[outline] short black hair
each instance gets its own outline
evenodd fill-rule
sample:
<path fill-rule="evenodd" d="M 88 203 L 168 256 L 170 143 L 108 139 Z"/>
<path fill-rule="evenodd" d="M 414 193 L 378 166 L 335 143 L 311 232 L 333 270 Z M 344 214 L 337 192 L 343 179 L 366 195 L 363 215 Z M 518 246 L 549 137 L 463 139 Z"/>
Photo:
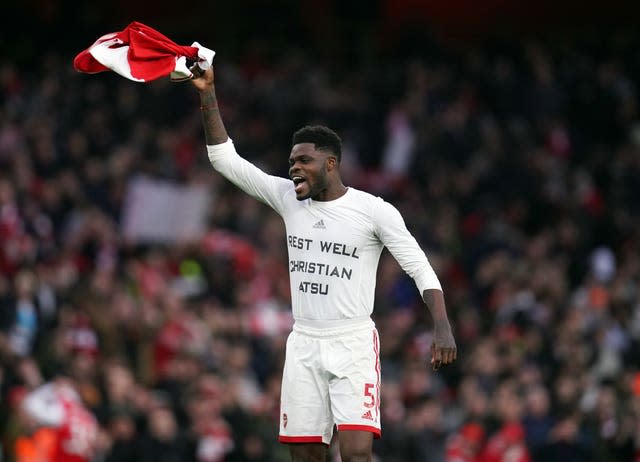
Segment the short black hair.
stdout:
<path fill-rule="evenodd" d="M 342 143 L 340 138 L 335 131 L 325 126 L 319 125 L 306 125 L 293 134 L 292 145 L 303 143 L 314 143 L 316 150 L 327 151 L 333 154 L 339 162 L 341 159 L 341 151 Z"/>

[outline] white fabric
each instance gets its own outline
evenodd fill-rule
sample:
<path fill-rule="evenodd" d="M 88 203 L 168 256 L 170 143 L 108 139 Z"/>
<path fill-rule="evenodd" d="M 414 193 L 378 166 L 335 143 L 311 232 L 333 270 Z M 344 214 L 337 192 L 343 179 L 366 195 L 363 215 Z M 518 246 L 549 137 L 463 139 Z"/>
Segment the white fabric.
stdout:
<path fill-rule="evenodd" d="M 193 74 L 188 67 L 186 57 L 182 56 L 178 58 L 177 57 L 175 70 L 170 75 L 170 79 L 175 82 L 178 82 L 191 79 Z M 202 71 L 206 71 L 212 64 L 213 59 L 215 55 L 214 51 L 203 46 L 197 42 L 193 42 L 191 46 L 198 48 L 198 60 L 197 65 Z"/>
<path fill-rule="evenodd" d="M 128 59 L 129 45 L 121 46 L 124 42 L 115 36 L 115 32 L 101 37 L 90 47 L 89 51 L 94 58 L 103 65 L 109 68 L 120 75 L 133 81 L 142 82 L 145 80 L 133 77 Z"/>
<path fill-rule="evenodd" d="M 49 383 L 36 389 L 27 395 L 22 404 L 24 411 L 41 425 L 57 427 L 61 424 L 64 418 L 64 408 L 60 399 L 59 399 L 55 384 Z"/>
<path fill-rule="evenodd" d="M 380 370 L 378 333 L 371 321 L 362 327 L 347 334 L 330 336 L 320 329 L 315 336 L 294 328 L 287 341 L 287 350 L 282 383 L 280 424 L 280 440 L 285 443 L 314 442 L 330 443 L 334 424 L 341 430 L 361 430 L 380 435 Z"/>
<path fill-rule="evenodd" d="M 270 206 L 282 216 L 286 226 L 293 316 L 295 320 L 336 320 L 370 316 L 373 310 L 377 267 L 381 251 L 386 246 L 404 270 L 413 278 L 420 293 L 427 289 L 441 289 L 441 285 L 426 256 L 414 238 L 408 231 L 400 214 L 395 207 L 381 199 L 365 192 L 349 188 L 346 194 L 336 200 L 325 202 L 311 200 L 297 201 L 291 180 L 269 175 L 238 155 L 232 141 L 208 147 L 209 158 L 214 168 L 247 193 Z"/>

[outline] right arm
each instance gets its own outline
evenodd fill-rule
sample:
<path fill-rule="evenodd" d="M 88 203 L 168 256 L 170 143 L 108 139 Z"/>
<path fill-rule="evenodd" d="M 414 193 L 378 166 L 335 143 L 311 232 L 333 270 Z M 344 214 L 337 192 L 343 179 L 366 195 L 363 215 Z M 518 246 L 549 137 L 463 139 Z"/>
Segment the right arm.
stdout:
<path fill-rule="evenodd" d="M 195 66 L 192 70 L 194 73 L 194 77 L 191 81 L 194 86 L 198 91 L 200 96 L 202 118 L 206 141 L 207 145 L 216 145 L 224 143 L 228 140 L 228 135 L 220 114 L 219 108 L 216 95 L 214 81 L 214 74 L 211 67 L 206 71 L 201 71 L 199 67 Z"/>
<path fill-rule="evenodd" d="M 228 135 L 220 114 L 214 83 L 214 74 L 212 68 L 202 71 L 196 65 L 192 70 L 194 77 L 191 82 L 199 92 L 203 125 L 209 158 L 214 168 L 229 180 L 251 196 L 267 204 L 280 213 L 282 209 L 282 197 L 286 191 L 292 188 L 291 181 L 267 174 L 251 163 L 238 155 Z"/>

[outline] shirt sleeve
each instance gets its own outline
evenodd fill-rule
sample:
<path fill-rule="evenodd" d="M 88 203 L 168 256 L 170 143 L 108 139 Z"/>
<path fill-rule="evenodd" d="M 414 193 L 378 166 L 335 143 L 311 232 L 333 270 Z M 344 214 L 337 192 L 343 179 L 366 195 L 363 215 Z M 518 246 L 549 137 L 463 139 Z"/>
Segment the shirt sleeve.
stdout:
<path fill-rule="evenodd" d="M 230 137 L 225 143 L 207 146 L 208 156 L 213 167 L 226 178 L 248 194 L 273 208 L 277 213 L 282 214 L 283 202 L 283 196 L 292 187 L 292 183 L 287 179 L 267 174 L 256 166 L 239 155 L 236 150 Z"/>
<path fill-rule="evenodd" d="M 374 223 L 377 236 L 388 249 L 404 271 L 414 280 L 421 296 L 426 289 L 435 289 L 442 290 L 441 284 L 426 255 L 413 236 L 408 230 L 400 212 L 392 205 L 379 198 L 373 211 Z"/>

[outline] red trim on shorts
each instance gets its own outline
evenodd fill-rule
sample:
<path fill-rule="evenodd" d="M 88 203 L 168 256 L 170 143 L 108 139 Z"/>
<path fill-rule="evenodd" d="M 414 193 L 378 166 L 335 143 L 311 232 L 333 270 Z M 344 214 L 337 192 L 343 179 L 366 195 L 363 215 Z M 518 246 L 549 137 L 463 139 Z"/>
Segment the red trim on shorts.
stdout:
<path fill-rule="evenodd" d="M 381 430 L 378 428 L 373 426 L 356 424 L 342 424 L 337 426 L 338 431 L 346 430 L 351 431 L 364 431 L 373 433 L 375 439 L 379 439 L 381 435 Z"/>
<path fill-rule="evenodd" d="M 379 339 L 378 334 L 376 329 L 374 328 L 372 332 L 373 334 L 373 343 L 376 360 L 375 367 L 376 375 L 377 379 L 376 386 L 376 391 L 377 393 L 375 407 L 376 417 L 376 421 L 378 420 L 380 412 L 380 390 L 381 374 L 381 370 L 379 350 Z"/>
<path fill-rule="evenodd" d="M 280 435 L 278 439 L 282 443 L 323 443 L 322 436 L 286 436 Z"/>

